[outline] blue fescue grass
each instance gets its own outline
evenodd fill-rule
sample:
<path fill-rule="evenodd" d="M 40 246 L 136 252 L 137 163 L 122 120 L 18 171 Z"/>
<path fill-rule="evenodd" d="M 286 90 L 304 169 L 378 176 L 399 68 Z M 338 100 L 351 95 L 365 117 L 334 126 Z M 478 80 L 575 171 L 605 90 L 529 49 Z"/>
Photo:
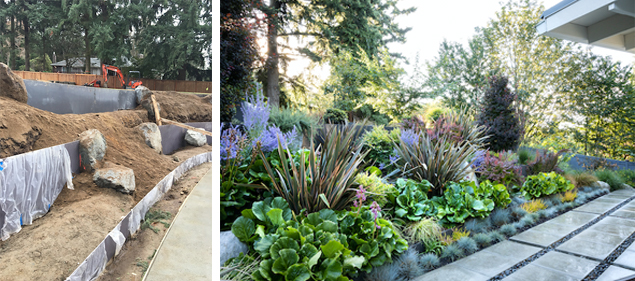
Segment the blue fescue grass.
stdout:
<path fill-rule="evenodd" d="M 490 215 L 489 217 L 492 224 L 498 227 L 508 223 L 511 219 L 511 214 L 509 210 L 505 209 L 495 209 Z"/>
<path fill-rule="evenodd" d="M 456 246 L 463 250 L 463 251 L 466 255 L 470 255 L 478 250 L 478 246 L 477 244 L 472 238 L 468 237 L 464 237 L 455 242 Z"/>
<path fill-rule="evenodd" d="M 366 281 L 383 281 L 387 280 L 404 281 L 406 280 L 400 277 L 400 267 L 394 262 L 392 263 L 387 263 L 382 265 L 378 267 L 374 267 L 370 273 L 365 274 L 364 279 Z"/>
<path fill-rule="evenodd" d="M 425 273 L 424 269 L 420 265 L 420 258 L 418 252 L 414 249 L 411 248 L 405 252 L 400 256 L 393 262 L 400 268 L 400 276 L 408 280 L 412 279 Z"/>
<path fill-rule="evenodd" d="M 503 225 L 499 230 L 500 233 L 508 237 L 515 235 L 517 231 L 516 227 L 512 224 L 505 224 L 507 225 Z"/>
<path fill-rule="evenodd" d="M 465 230 L 469 231 L 474 234 L 478 233 L 482 233 L 486 232 L 491 228 L 491 224 L 490 220 L 486 219 L 470 219 L 463 226 Z"/>
<path fill-rule="evenodd" d="M 430 253 L 426 254 L 424 254 L 420 256 L 419 261 L 419 263 L 421 266 L 425 271 L 429 271 L 434 269 L 439 266 L 440 262 L 439 258 L 437 255 Z"/>
<path fill-rule="evenodd" d="M 518 206 L 511 208 L 511 212 L 512 216 L 518 219 L 520 219 L 524 217 L 527 213 L 525 210 Z"/>
<path fill-rule="evenodd" d="M 450 244 L 443 249 L 441 256 L 441 258 L 445 259 L 449 259 L 450 261 L 454 261 L 459 259 L 465 256 L 465 254 L 462 249 L 460 249 L 457 245 L 453 244 Z"/>
<path fill-rule="evenodd" d="M 491 231 L 493 232 L 489 232 L 489 235 L 493 244 L 496 243 L 500 242 L 505 240 L 506 238 L 504 235 L 497 231 Z"/>
<path fill-rule="evenodd" d="M 492 239 L 489 234 L 483 233 L 477 233 L 479 234 L 475 234 L 472 238 L 477 244 L 479 247 L 484 248 L 490 245 L 491 245 Z"/>

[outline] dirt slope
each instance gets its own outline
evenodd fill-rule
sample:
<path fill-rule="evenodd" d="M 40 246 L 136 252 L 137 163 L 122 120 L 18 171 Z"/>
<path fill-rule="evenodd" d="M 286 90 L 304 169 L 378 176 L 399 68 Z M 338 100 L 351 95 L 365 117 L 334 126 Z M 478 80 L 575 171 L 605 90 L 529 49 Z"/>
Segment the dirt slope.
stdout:
<path fill-rule="evenodd" d="M 148 119 L 145 110 L 134 110 L 105 113 L 75 115 L 71 114 L 59 115 L 37 109 L 10 99 L 0 98 L 0 158 L 74 141 L 80 133 L 88 129 L 97 129 L 105 135 L 108 147 L 104 160 L 132 168 L 135 174 L 136 189 L 133 195 L 127 195 L 108 189 L 99 188 L 92 181 L 92 172 L 74 175 L 75 190 L 63 190 L 49 213 L 0 244 L 0 280 L 63 280 L 86 258 L 117 223 L 136 203 L 168 173 L 180 163 L 173 160 L 174 155 L 182 161 L 192 156 L 212 150 L 210 146 L 184 148 L 173 155 L 159 155 L 146 145 L 141 134 L 132 128 Z M 166 93 L 157 93 L 159 102 L 165 102 L 163 109 L 168 118 L 186 122 L 211 121 L 211 103 L 203 104 L 197 96 Z"/>

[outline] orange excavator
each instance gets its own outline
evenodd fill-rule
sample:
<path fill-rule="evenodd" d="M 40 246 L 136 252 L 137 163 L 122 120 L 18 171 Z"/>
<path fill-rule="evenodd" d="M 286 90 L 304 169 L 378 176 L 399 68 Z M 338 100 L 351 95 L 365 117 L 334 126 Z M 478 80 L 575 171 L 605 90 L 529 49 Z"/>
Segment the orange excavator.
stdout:
<path fill-rule="evenodd" d="M 102 70 L 103 78 L 107 86 L 108 83 L 108 72 L 114 72 L 116 77 L 118 78 L 122 85 L 123 89 L 126 89 L 126 85 L 122 71 L 118 67 L 104 64 L 102 64 Z M 142 81 L 138 80 L 128 81 L 128 87 L 134 89 L 139 86 L 142 85 Z M 101 87 L 101 80 L 94 80 L 90 82 L 83 85 L 85 86 L 96 87 Z M 131 72 L 140 75 L 140 71 L 129 71 Z"/>

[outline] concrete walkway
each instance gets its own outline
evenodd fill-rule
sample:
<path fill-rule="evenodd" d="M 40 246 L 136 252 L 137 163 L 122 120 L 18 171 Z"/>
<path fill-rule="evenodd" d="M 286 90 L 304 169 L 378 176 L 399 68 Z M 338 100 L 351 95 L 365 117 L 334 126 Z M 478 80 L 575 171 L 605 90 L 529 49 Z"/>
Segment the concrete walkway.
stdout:
<path fill-rule="evenodd" d="M 635 190 L 619 190 L 599 198 L 512 237 L 508 240 L 484 249 L 474 254 L 420 276 L 416 281 L 449 280 L 488 280 L 506 271 L 514 273 L 503 279 L 512 281 L 529 280 L 581 280 L 595 269 L 623 242 L 635 231 L 635 200 L 610 213 L 606 213 L 635 195 Z M 635 242 L 616 259 L 609 266 L 597 280 L 608 281 L 635 275 Z M 563 244 L 560 240 L 568 236 L 583 226 L 602 216 L 605 216 L 588 228 L 570 237 Z M 520 263 L 536 254 L 540 257 L 527 264 Z M 507 270 L 520 266 L 517 270 Z"/>
<path fill-rule="evenodd" d="M 192 281 L 203 280 L 212 280 L 212 237 L 210 201 L 212 197 L 212 179 L 214 172 L 210 169 L 194 188 L 183 204 L 170 227 L 149 268 L 144 279 L 148 281 L 188 280 Z"/>

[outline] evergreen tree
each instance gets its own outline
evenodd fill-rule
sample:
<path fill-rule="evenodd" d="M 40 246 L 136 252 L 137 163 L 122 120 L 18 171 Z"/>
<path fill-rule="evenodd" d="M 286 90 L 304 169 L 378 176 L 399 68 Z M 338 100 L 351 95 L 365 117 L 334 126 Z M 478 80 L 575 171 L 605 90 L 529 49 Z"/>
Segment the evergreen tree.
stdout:
<path fill-rule="evenodd" d="M 524 125 L 521 119 L 520 114 L 515 104 L 517 100 L 516 94 L 512 93 L 507 86 L 509 80 L 504 77 L 494 76 L 489 79 L 489 88 L 483 96 L 481 111 L 478 117 L 477 124 L 486 127 L 486 135 L 488 135 L 488 149 L 495 151 L 501 151 L 516 150 L 524 134 Z"/>

